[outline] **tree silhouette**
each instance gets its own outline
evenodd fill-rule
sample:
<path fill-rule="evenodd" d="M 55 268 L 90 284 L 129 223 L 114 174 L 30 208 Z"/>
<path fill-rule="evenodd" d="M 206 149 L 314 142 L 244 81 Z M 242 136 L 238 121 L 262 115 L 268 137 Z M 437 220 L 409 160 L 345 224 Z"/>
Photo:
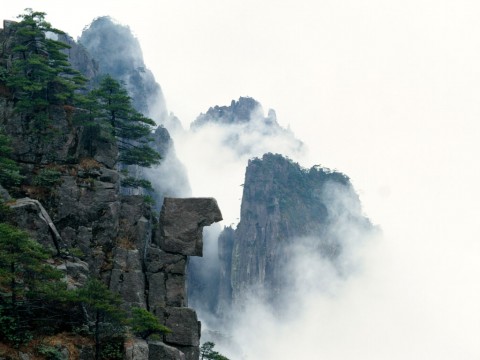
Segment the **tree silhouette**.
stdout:
<path fill-rule="evenodd" d="M 108 75 L 101 80 L 98 88 L 91 91 L 85 99 L 86 103 L 88 107 L 86 121 L 91 126 L 96 126 L 98 132 L 97 137 L 105 139 L 116 139 L 119 150 L 119 162 L 128 165 L 138 165 L 144 167 L 149 167 L 152 165 L 158 164 L 161 158 L 160 154 L 148 145 L 152 128 L 155 124 L 154 121 L 144 116 L 133 108 L 131 101 L 126 89 L 119 82 Z"/>
<path fill-rule="evenodd" d="M 86 81 L 80 73 L 72 68 L 68 60 L 68 56 L 62 51 L 70 47 L 54 39 L 63 32 L 54 28 L 45 19 L 45 13 L 26 9 L 26 13 L 18 16 L 22 20 L 12 26 L 15 32 L 15 45 L 12 50 L 12 65 L 7 69 L 6 84 L 12 92 L 16 110 L 24 115 L 27 122 L 33 121 L 33 128 L 39 131 L 45 130 L 50 122 L 50 105 L 73 105 L 76 90 Z"/>

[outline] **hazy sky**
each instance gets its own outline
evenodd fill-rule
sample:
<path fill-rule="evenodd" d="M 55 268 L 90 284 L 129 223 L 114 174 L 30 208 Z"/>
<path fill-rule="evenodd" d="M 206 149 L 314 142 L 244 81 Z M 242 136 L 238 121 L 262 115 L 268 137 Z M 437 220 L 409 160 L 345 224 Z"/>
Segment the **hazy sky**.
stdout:
<path fill-rule="evenodd" d="M 359 298 L 361 304 L 331 311 L 351 315 L 351 321 L 336 321 L 349 329 L 345 335 L 339 328 L 333 332 L 345 336 L 342 346 L 359 347 L 358 359 L 480 359 L 480 162 L 480 2 L 468 0 L 267 0 L 89 1 L 73 2 L 49 0 L 35 1 L 15 0 L 1 3 L 0 17 L 12 19 L 26 7 L 47 12 L 47 21 L 76 37 L 94 17 L 107 14 L 130 26 L 141 42 L 147 66 L 152 69 L 165 94 L 167 105 L 187 125 L 201 112 L 216 104 L 224 106 L 240 96 L 253 96 L 266 108 L 275 108 L 280 125 L 288 126 L 310 148 L 309 165 L 320 163 L 347 173 L 361 196 L 365 211 L 385 231 L 385 241 L 373 260 L 371 276 L 364 284 L 375 293 L 375 299 L 363 288 L 349 299 Z M 370 348 L 354 335 L 365 333 L 368 321 L 359 311 L 370 311 L 377 327 L 368 331 L 368 335 L 382 343 L 379 347 L 373 342 Z M 332 348 L 329 359 L 343 359 Z M 388 348 L 395 349 L 395 356 L 387 356 Z"/>

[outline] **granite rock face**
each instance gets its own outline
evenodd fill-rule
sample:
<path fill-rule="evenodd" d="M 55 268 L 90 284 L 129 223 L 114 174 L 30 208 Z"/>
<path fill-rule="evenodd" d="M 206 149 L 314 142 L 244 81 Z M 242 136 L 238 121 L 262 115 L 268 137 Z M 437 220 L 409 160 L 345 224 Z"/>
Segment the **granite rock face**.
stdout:
<path fill-rule="evenodd" d="M 362 213 L 359 199 L 348 178 L 344 174 L 317 166 L 307 170 L 280 155 L 266 154 L 261 158 L 250 160 L 246 171 L 241 210 L 241 219 L 235 231 L 228 228 L 221 234 L 219 245 L 221 275 L 218 311 L 223 312 L 230 303 L 242 303 L 245 295 L 253 291 L 264 296 L 267 301 L 274 304 L 281 299 L 288 284 L 288 274 L 284 268 L 291 258 L 291 248 L 303 238 L 311 239 L 308 245 L 309 250 L 328 260 L 339 273 L 343 272 L 341 257 L 347 240 L 360 243 L 365 235 L 373 232 L 373 227 L 369 220 Z"/>
<path fill-rule="evenodd" d="M 125 360 L 149 360 L 149 344 L 144 340 L 136 339 L 131 343 L 126 345 L 125 348 Z"/>
<path fill-rule="evenodd" d="M 158 341 L 152 341 L 148 343 L 149 356 L 148 360 L 185 360 L 187 359 L 184 353 L 177 348 L 165 344 L 165 343 Z M 195 358 L 189 357 L 191 360 Z"/>
<path fill-rule="evenodd" d="M 174 332 L 163 337 L 163 342 L 146 343 L 137 340 L 126 352 L 131 358 L 148 359 L 176 359 L 197 360 L 199 352 L 200 325 L 195 312 L 187 307 L 186 280 L 187 256 L 202 256 L 202 228 L 220 220 L 222 216 L 215 200 L 210 198 L 166 198 L 159 219 L 153 216 L 152 206 L 146 203 L 144 196 L 122 194 L 118 166 L 118 149 L 114 141 L 93 143 L 85 128 L 73 121 L 74 108 L 54 105 L 49 110 L 51 125 L 41 136 L 30 127 L 20 112 L 14 111 L 14 98 L 2 82 L 0 88 L 0 124 L 11 141 L 13 152 L 12 157 L 20 165 L 20 171 L 25 178 L 13 194 L 0 187 L 0 196 L 11 209 L 12 224 L 30 233 L 30 237 L 46 247 L 56 250 L 57 256 L 49 261 L 64 272 L 70 287 L 82 287 L 90 276 L 100 279 L 123 300 L 122 307 L 127 311 L 134 306 L 146 309 L 157 316 L 164 325 L 171 327 Z M 0 31 L 0 66 L 7 69 L 11 64 L 9 53 L 15 44 L 15 36 L 7 22 Z M 72 48 L 69 57 L 88 57 L 82 47 Z M 95 76 L 95 63 L 90 60 L 85 69 L 89 76 Z M 133 81 L 144 72 L 137 68 L 128 79 Z M 167 133 L 158 131 L 158 142 L 165 141 Z M 91 348 L 86 349 L 79 358 L 91 357 Z M 149 87 L 137 90 L 142 94 L 150 92 Z M 172 148 L 170 142 L 158 147 Z M 139 109 L 146 104 L 137 103 Z M 12 201 L 11 196 L 20 198 Z"/>
<path fill-rule="evenodd" d="M 167 116 L 165 101 L 161 88 L 155 80 L 153 74 L 145 65 L 139 41 L 133 35 L 129 27 L 119 24 L 106 15 L 95 19 L 89 26 L 85 28 L 79 40 L 80 44 L 91 54 L 98 67 L 98 74 L 109 74 L 114 78 L 124 83 L 132 98 L 134 107 L 142 113 L 156 118 L 161 119 Z"/>
<path fill-rule="evenodd" d="M 203 242 L 202 231 L 203 227 L 222 220 L 222 216 L 215 200 L 211 198 L 179 199 L 169 198 L 165 198 L 160 217 L 161 229 L 156 240 L 159 246 L 166 251 L 191 256 L 202 256 L 203 250 Z"/>
<path fill-rule="evenodd" d="M 159 221 L 159 230 L 154 242 L 146 249 L 145 266 L 148 289 L 148 302 L 149 310 L 157 316 L 173 332 L 164 336 L 164 343 L 182 350 L 186 360 L 197 360 L 199 355 L 200 324 L 194 310 L 187 307 L 186 276 L 187 256 L 202 256 L 202 231 L 203 227 L 222 220 L 222 215 L 214 198 L 165 198 Z M 156 352 L 161 351 L 155 346 Z M 163 347 L 162 351 L 166 351 Z M 163 356 L 167 356 L 165 352 Z"/>

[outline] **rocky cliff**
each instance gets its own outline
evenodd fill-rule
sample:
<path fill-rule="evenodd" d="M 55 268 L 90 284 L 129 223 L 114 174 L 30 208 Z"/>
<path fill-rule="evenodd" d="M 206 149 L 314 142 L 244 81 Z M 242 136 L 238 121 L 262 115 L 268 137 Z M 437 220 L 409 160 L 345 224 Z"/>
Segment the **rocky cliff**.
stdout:
<path fill-rule="evenodd" d="M 82 33 L 79 39 L 79 43 L 86 48 L 98 64 L 99 74 L 109 74 L 113 77 L 123 82 L 126 86 L 134 101 L 134 107 L 142 113 L 160 120 L 167 116 L 167 111 L 164 96 L 160 86 L 155 80 L 153 74 L 146 66 L 143 59 L 142 50 L 138 41 L 133 35 L 129 27 L 121 25 L 109 17 L 105 16 L 95 19 Z"/>
<path fill-rule="evenodd" d="M 230 106 L 218 106 L 210 107 L 207 112 L 199 115 L 191 125 L 191 131 L 198 133 L 212 129 L 221 129 L 216 133 L 219 138 L 215 140 L 228 151 L 232 151 L 236 157 L 245 157 L 260 156 L 269 151 L 278 151 L 283 153 L 287 152 L 293 154 L 301 152 L 303 148 L 303 143 L 297 139 L 291 131 L 280 126 L 277 120 L 276 114 L 274 110 L 270 109 L 266 117 L 261 104 L 253 98 L 247 97 L 240 97 L 238 101 L 232 100 Z"/>
<path fill-rule="evenodd" d="M 69 54 L 72 65 L 95 83 L 97 77 L 108 74 L 125 84 L 136 110 L 153 118 L 159 125 L 152 137 L 152 144 L 162 156 L 162 160 L 159 165 L 151 169 L 144 169 L 133 166 L 128 167 L 131 176 L 147 178 L 151 181 L 155 191 L 152 195 L 155 199 L 157 204 L 161 204 L 164 196 L 170 197 L 175 196 L 191 196 L 191 191 L 186 169 L 176 155 L 174 143 L 167 128 L 161 124 L 171 124 L 175 130 L 179 127 L 179 121 L 173 114 L 167 114 L 167 107 L 163 93 L 152 72 L 145 65 L 140 44 L 131 31 L 129 27 L 121 25 L 109 17 L 101 17 L 96 19 L 83 31 L 78 44 L 73 44 Z M 89 66 L 86 70 L 84 65 L 93 63 L 98 69 L 93 74 Z M 80 49 L 85 49 L 90 55 L 85 55 Z"/>
<path fill-rule="evenodd" d="M 241 303 L 246 296 L 251 293 L 260 294 L 269 302 L 273 304 L 282 299 L 282 295 L 289 285 L 287 272 L 289 263 L 292 259 L 292 246 L 306 238 L 310 239 L 308 246 L 310 251 L 318 253 L 333 264 L 340 274 L 347 271 L 339 260 L 348 241 L 362 241 L 363 237 L 374 229 L 368 219 L 362 214 L 359 200 L 347 176 L 338 172 L 316 166 L 309 169 L 303 169 L 299 165 L 280 155 L 266 154 L 261 158 L 250 160 L 246 171 L 241 209 L 241 219 L 236 229 L 226 228 L 219 238 L 220 274 L 220 288 L 218 304 L 218 311 L 223 313 L 230 303 Z"/>
<path fill-rule="evenodd" d="M 16 99 L 2 80 L 0 87 L 0 127 L 10 140 L 13 151 L 11 157 L 20 167 L 20 172 L 24 177 L 19 187 L 12 187 L 9 193 L 0 187 L 3 202 L 11 209 L 9 219 L 13 225 L 28 232 L 29 236 L 48 249 L 54 249 L 51 263 L 64 272 L 66 281 L 70 287 L 81 288 L 90 277 L 100 279 L 112 291 L 120 295 L 122 302 L 121 306 L 128 311 L 134 306 L 150 311 L 163 324 L 173 331 L 158 340 L 147 342 L 137 339 L 127 344 L 126 357 L 132 359 L 198 359 L 200 327 L 195 311 L 187 307 L 186 288 L 186 272 L 187 256 L 202 256 L 202 228 L 223 219 L 215 200 L 210 198 L 182 199 L 166 198 L 158 219 L 143 196 L 122 195 L 120 191 L 120 174 L 117 170 L 118 149 L 115 142 L 90 137 L 83 126 L 73 121 L 75 113 L 82 110 L 71 106 L 51 104 L 48 109 L 48 127 L 39 132 L 15 106 Z M 3 73 L 8 72 L 12 63 L 12 49 L 16 44 L 16 33 L 6 21 L 0 33 L 0 63 Z M 65 348 L 66 358 L 91 358 L 91 347 L 78 344 L 77 348 Z M 158 135 L 158 141 L 167 143 L 158 147 L 170 146 L 164 136 Z M 28 347 L 23 349 L 25 358 L 33 356 Z"/>

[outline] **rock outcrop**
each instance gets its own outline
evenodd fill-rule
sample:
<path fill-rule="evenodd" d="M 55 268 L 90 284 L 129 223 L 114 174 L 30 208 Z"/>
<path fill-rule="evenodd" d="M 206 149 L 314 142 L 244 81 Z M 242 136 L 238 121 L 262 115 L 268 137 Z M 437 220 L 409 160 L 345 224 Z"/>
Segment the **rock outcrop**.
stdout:
<path fill-rule="evenodd" d="M 161 88 L 155 80 L 153 74 L 145 65 L 140 45 L 138 41 L 134 36 L 128 26 L 121 25 L 107 16 L 103 16 L 95 19 L 82 33 L 79 42 L 93 57 L 98 65 L 99 74 L 109 74 L 114 78 L 123 82 L 126 86 L 132 98 L 134 107 L 140 112 L 154 118 L 162 119 L 167 117 L 167 112 L 164 97 Z"/>
<path fill-rule="evenodd" d="M 88 64 L 93 61 L 97 69 L 93 76 L 101 76 L 107 74 L 124 83 L 132 99 L 133 105 L 136 110 L 152 118 L 157 124 L 170 124 L 171 128 L 178 130 L 180 123 L 172 114 L 168 115 L 166 104 L 160 85 L 156 81 L 152 72 L 145 66 L 140 45 L 129 28 L 121 25 L 108 17 L 101 17 L 94 20 L 83 32 L 78 44 L 72 46 L 70 50 L 72 65 L 88 77 L 92 73 L 91 66 L 86 70 L 78 58 L 84 55 L 82 51 L 85 47 L 95 60 L 88 60 Z M 161 154 L 162 158 L 160 165 L 147 169 L 136 166 L 128 166 L 129 176 L 149 179 L 155 191 L 152 195 L 158 204 L 162 204 L 164 197 L 187 197 L 192 195 L 186 169 L 176 155 L 173 141 L 168 130 L 164 126 L 159 125 L 152 137 L 151 145 Z M 122 189 L 123 194 L 137 194 L 142 193 L 141 189 Z"/>
<path fill-rule="evenodd" d="M 266 117 L 260 103 L 254 99 L 249 97 L 240 97 L 237 101 L 233 100 L 229 106 L 220 106 L 210 107 L 207 112 L 199 115 L 191 125 L 190 130 L 194 133 L 207 132 L 211 129 L 216 129 L 221 131 L 215 131 L 215 141 L 218 141 L 218 146 L 224 147 L 226 151 L 231 151 L 235 156 L 250 158 L 256 156 L 262 156 L 265 152 L 276 151 L 291 155 L 300 153 L 303 149 L 303 143 L 297 139 L 291 131 L 280 126 L 277 120 L 276 114 L 274 110 L 270 109 Z"/>
<path fill-rule="evenodd" d="M 289 262 L 291 246 L 302 238 L 311 238 L 310 251 L 318 253 L 333 264 L 339 272 L 345 271 L 340 264 L 335 261 L 341 256 L 347 235 L 343 228 L 349 228 L 348 241 L 359 241 L 373 229 L 369 220 L 362 214 L 359 200 L 347 176 L 338 172 L 316 166 L 310 169 L 303 169 L 297 164 L 280 155 L 266 154 L 260 159 L 254 159 L 249 162 L 246 172 L 241 210 L 241 219 L 235 231 L 227 228 L 220 237 L 219 250 L 221 263 L 219 305 L 220 313 L 228 303 L 241 303 L 245 295 L 253 291 L 264 296 L 272 304 L 279 300 L 288 284 L 285 266 Z"/>
<path fill-rule="evenodd" d="M 223 219 L 215 200 L 210 198 L 190 199 L 166 198 L 159 219 L 142 195 L 126 195 L 121 193 L 120 174 L 117 168 L 118 150 L 114 141 L 92 141 L 85 128 L 73 121 L 74 112 L 79 110 L 69 106 L 53 105 L 49 107 L 49 126 L 41 133 L 30 127 L 21 112 L 14 110 L 14 99 L 3 81 L 0 85 L 0 125 L 10 139 L 13 150 L 12 157 L 17 163 L 24 178 L 21 186 L 11 193 L 0 187 L 0 195 L 11 209 L 9 217 L 14 225 L 27 231 L 30 237 L 57 254 L 50 262 L 65 273 L 65 278 L 70 287 L 81 287 L 90 276 L 100 279 L 113 291 L 120 295 L 123 308 L 128 311 L 134 306 L 148 310 L 157 316 L 161 323 L 172 329 L 172 333 L 163 336 L 162 341 L 146 344 L 138 340 L 126 350 L 127 355 L 137 359 L 176 359 L 197 360 L 199 352 L 200 324 L 194 310 L 187 307 L 186 284 L 186 272 L 188 256 L 202 256 L 202 228 Z M 11 51 L 15 43 L 15 34 L 7 22 L 0 32 L 0 67 L 8 70 L 11 65 Z M 92 347 L 78 350 L 86 359 L 91 353 Z M 78 48 L 74 53 L 81 57 L 82 49 Z M 158 136 L 158 141 L 164 141 L 165 136 Z M 11 196 L 20 197 L 12 201 Z"/>

